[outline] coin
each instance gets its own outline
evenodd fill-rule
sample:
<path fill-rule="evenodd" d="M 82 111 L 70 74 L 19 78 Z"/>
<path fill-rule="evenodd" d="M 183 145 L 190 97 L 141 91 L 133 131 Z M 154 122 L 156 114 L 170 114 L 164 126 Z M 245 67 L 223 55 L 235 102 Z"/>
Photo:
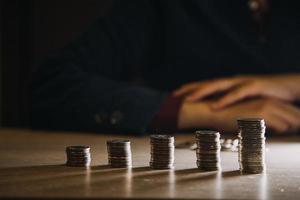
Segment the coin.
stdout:
<path fill-rule="evenodd" d="M 221 169 L 220 160 L 220 152 L 221 148 L 220 139 L 220 133 L 216 131 L 208 130 L 200 130 L 195 132 L 196 142 L 197 147 L 196 149 L 196 153 L 197 161 L 196 163 L 198 168 L 205 171 L 212 171 L 219 170 Z"/>
<path fill-rule="evenodd" d="M 261 118 L 239 118 L 237 122 L 239 130 L 238 136 L 239 140 L 239 149 L 238 147 L 239 155 L 239 163 L 241 172 L 246 173 L 261 173 L 266 169 L 265 162 L 265 140 L 266 140 L 265 136 L 266 126 L 264 120 Z"/>
<path fill-rule="evenodd" d="M 170 169 L 174 168 L 175 152 L 175 146 L 174 144 L 175 140 L 174 136 L 170 135 L 156 134 L 158 135 L 150 135 L 150 148 L 151 152 L 150 154 L 151 156 L 149 164 L 151 168 L 156 169 Z"/>
<path fill-rule="evenodd" d="M 67 147 L 66 148 L 67 161 L 66 164 L 67 166 L 78 167 L 85 167 L 90 166 L 91 160 L 90 147 L 88 146 L 69 146 Z"/>
<path fill-rule="evenodd" d="M 130 140 L 119 139 L 115 139 L 113 140 L 109 140 L 105 143 L 107 143 L 108 163 L 112 168 L 128 168 L 132 167 L 132 159 L 131 144 Z"/>

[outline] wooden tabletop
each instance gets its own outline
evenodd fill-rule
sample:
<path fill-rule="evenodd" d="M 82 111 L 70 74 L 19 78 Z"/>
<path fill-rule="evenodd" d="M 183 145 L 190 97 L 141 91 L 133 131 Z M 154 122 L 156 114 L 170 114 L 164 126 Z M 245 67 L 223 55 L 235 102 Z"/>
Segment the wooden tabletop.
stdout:
<path fill-rule="evenodd" d="M 170 198 L 181 199 L 293 199 L 300 198 L 300 137 L 272 138 L 267 140 L 267 153 L 266 151 L 267 170 L 266 174 L 246 175 L 241 175 L 238 169 L 237 153 L 231 152 L 221 152 L 222 166 L 222 172 L 202 172 L 197 169 L 195 152 L 188 149 L 176 149 L 176 166 L 174 170 L 151 170 L 148 166 L 150 156 L 149 137 L 117 136 L 112 136 L 100 134 L 32 131 L 28 130 L 0 129 L 0 198 L 23 198 L 50 199 L 54 198 L 63 199 L 69 198 L 84 199 L 108 198 L 112 199 L 119 198 L 149 199 L 156 198 L 166 199 Z M 107 166 L 106 140 L 113 138 L 129 138 L 132 142 L 133 166 L 132 170 L 124 169 L 112 169 Z M 87 145 L 91 146 L 93 163 L 90 169 L 74 167 L 68 167 L 64 165 L 66 159 L 64 147 L 77 144 Z M 193 139 L 193 135 L 177 135 L 175 141 L 180 142 Z"/>

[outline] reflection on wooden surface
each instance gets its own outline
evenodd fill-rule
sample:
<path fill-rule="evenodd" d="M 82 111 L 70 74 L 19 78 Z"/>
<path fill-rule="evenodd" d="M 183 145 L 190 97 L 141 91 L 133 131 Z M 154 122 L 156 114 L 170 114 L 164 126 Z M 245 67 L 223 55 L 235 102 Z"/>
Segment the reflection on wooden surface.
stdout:
<path fill-rule="evenodd" d="M 0 134 L 0 197 L 72 198 L 132 198 L 145 199 L 154 198 L 219 199 L 290 199 L 300 195 L 300 141 L 298 137 L 292 137 L 288 140 L 279 140 L 275 138 L 268 141 L 267 146 L 269 150 L 266 155 L 267 161 L 267 170 L 266 174 L 248 175 L 242 175 L 238 170 L 237 153 L 229 152 L 222 152 L 222 172 L 207 172 L 199 171 L 196 167 L 196 161 L 195 152 L 185 149 L 176 150 L 176 168 L 172 170 L 153 170 L 148 167 L 150 149 L 148 147 L 149 140 L 147 138 L 129 137 L 132 141 L 134 167 L 130 169 L 113 169 L 106 165 L 107 161 L 105 142 L 110 136 L 87 134 L 46 133 L 17 130 L 2 130 Z M 65 160 L 64 149 L 66 145 L 83 144 L 89 144 L 92 148 L 93 166 L 89 168 L 68 167 L 64 165 Z M 176 140 L 181 141 L 191 139 L 192 135 L 179 135 Z"/>

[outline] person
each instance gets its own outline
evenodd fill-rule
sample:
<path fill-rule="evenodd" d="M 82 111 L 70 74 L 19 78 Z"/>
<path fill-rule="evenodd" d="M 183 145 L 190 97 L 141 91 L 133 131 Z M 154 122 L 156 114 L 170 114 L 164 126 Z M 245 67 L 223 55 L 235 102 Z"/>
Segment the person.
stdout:
<path fill-rule="evenodd" d="M 277 133 L 287 133 L 299 131 L 300 125 L 300 109 L 297 103 L 300 99 L 300 21 L 297 1 L 261 0 L 220 1 L 216 0 L 129 0 L 127 1 L 115 1 L 111 13 L 100 19 L 79 39 L 66 47 L 42 64 L 35 74 L 32 91 L 32 127 L 41 129 L 72 130 L 129 134 L 145 134 L 152 131 L 162 131 L 171 132 L 189 129 L 214 129 L 223 132 L 236 132 L 236 117 L 263 117 L 269 129 Z"/>

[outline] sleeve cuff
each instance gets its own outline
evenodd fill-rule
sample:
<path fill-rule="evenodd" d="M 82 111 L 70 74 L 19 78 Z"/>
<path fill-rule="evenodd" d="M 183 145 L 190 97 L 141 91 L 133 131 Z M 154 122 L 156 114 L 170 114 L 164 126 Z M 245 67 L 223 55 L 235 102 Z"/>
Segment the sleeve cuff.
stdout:
<path fill-rule="evenodd" d="M 177 123 L 178 125 L 178 119 L 179 111 L 181 107 L 183 100 L 184 99 L 177 97 L 172 96 L 174 95 L 170 95 L 166 97 L 166 98 L 163 102 L 160 108 L 160 109 L 155 115 L 151 122 L 150 127 L 149 125 L 150 130 L 158 131 L 169 132 L 178 130 Z"/>

